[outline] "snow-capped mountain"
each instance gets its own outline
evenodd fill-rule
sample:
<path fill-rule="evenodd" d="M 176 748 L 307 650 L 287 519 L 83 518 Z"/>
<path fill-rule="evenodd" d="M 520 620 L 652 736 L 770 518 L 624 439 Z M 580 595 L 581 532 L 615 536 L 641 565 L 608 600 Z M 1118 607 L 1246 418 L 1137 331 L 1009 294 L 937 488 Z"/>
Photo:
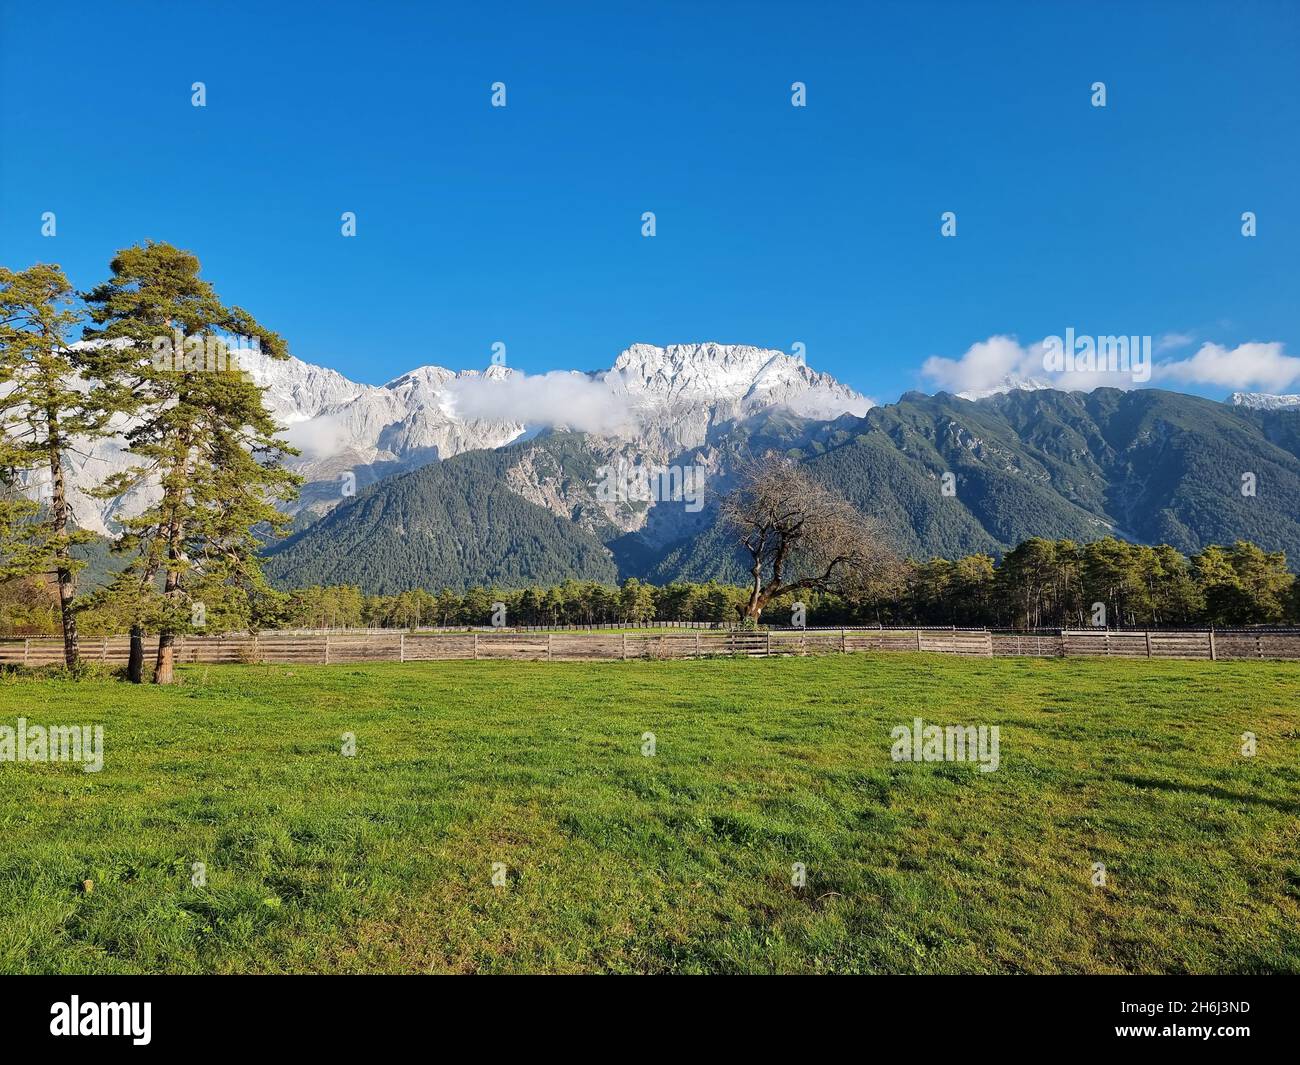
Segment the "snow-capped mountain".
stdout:
<path fill-rule="evenodd" d="M 464 451 L 502 445 L 522 434 L 525 426 L 458 419 L 445 413 L 440 404 L 442 389 L 448 380 L 478 375 L 471 370 L 461 374 L 435 367 L 422 368 L 379 387 L 354 382 L 335 371 L 294 358 L 275 360 L 258 350 L 242 348 L 230 353 L 265 392 L 265 404 L 284 428 L 284 438 L 302 452 L 288 464 L 307 479 L 293 510 L 323 513 L 357 488 L 385 475 Z M 99 533 L 109 533 L 116 513 L 136 513 L 154 497 L 155 489 L 148 483 L 110 500 L 94 499 L 87 493 L 111 475 L 129 468 L 135 460 L 115 437 L 81 447 L 69 456 L 68 496 L 76 523 Z M 38 471 L 29 480 L 31 495 L 39 496 L 48 477 Z"/>
<path fill-rule="evenodd" d="M 811 370 L 801 357 L 769 348 L 703 343 L 657 347 L 640 342 L 621 354 L 603 380 L 630 405 L 644 436 L 659 436 L 667 447 L 696 447 L 703 444 L 712 425 L 745 418 L 769 407 L 784 406 L 801 416 L 828 420 L 843 414 L 864 415 L 875 404 L 829 375 Z"/>
<path fill-rule="evenodd" d="M 277 410 L 286 424 L 285 438 L 302 453 L 289 464 L 307 479 L 295 508 L 315 515 L 328 510 L 357 488 L 388 475 L 471 450 L 500 447 L 525 433 L 525 424 L 506 420 L 469 419 L 456 416 L 446 402 L 448 384 L 474 378 L 501 379 L 512 372 L 496 366 L 481 375 L 476 371 L 456 372 L 430 365 L 407 373 L 382 386 L 356 386 L 356 394 L 325 405 L 300 418 Z"/>
<path fill-rule="evenodd" d="M 1251 409 L 1262 410 L 1275 410 L 1300 409 L 1300 394 L 1278 394 L 1235 392 L 1229 398 L 1229 403 L 1235 406 L 1243 406 Z"/>
<path fill-rule="evenodd" d="M 620 354 L 607 374 L 597 375 L 630 410 L 638 439 L 668 452 L 705 445 L 712 427 L 730 421 L 738 421 L 775 406 L 783 406 L 803 417 L 827 421 L 846 413 L 862 416 L 874 403 L 826 374 L 811 370 L 800 357 L 774 350 L 740 345 L 702 344 L 659 346 L 636 343 Z"/>
<path fill-rule="evenodd" d="M 618 378 L 624 390 L 647 408 L 661 408 L 668 402 L 717 408 L 730 403 L 745 412 L 781 403 L 807 417 L 832 418 L 844 413 L 863 414 L 873 403 L 826 374 L 811 370 L 801 358 L 779 351 L 740 345 L 705 344 L 658 346 L 635 344 L 619 355 L 606 379 Z"/>
<path fill-rule="evenodd" d="M 706 343 L 660 347 L 637 343 L 618 356 L 610 370 L 531 377 L 502 366 L 459 371 L 424 365 L 381 386 L 358 384 L 333 370 L 295 359 L 274 360 L 258 351 L 238 350 L 239 363 L 266 392 L 267 406 L 285 428 L 284 437 L 302 453 L 289 464 L 307 479 L 295 509 L 322 514 L 355 490 L 377 479 L 468 451 L 502 446 L 545 426 L 570 427 L 569 415 L 578 400 L 618 416 L 602 419 L 598 447 L 636 461 L 661 462 L 687 449 L 705 446 L 714 428 L 780 405 L 801 416 L 818 419 L 865 413 L 873 402 L 788 353 L 748 346 Z M 68 484 L 77 523 L 100 533 L 109 532 L 115 513 L 136 511 L 150 494 L 147 488 L 105 503 L 85 494 L 107 476 L 132 464 L 118 441 L 100 441 L 74 462 Z"/>
<path fill-rule="evenodd" d="M 1025 377 L 1014 374 L 1008 374 L 996 385 L 987 389 L 963 391 L 956 393 L 958 398 L 975 401 L 1014 391 L 1035 391 L 1052 388 L 1052 384 L 1033 377 Z"/>
<path fill-rule="evenodd" d="M 327 407 L 354 399 L 369 387 L 352 381 L 334 370 L 310 364 L 293 357 L 283 360 L 274 359 L 259 350 L 243 348 L 235 352 L 240 364 L 266 391 L 265 396 L 268 408 L 286 425 L 310 419 Z"/>

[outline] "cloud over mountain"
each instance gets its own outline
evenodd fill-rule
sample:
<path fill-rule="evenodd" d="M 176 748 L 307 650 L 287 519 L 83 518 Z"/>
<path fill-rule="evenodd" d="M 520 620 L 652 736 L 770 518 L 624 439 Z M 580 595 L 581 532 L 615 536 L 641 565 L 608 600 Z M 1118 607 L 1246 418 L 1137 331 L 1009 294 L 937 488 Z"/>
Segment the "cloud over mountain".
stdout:
<path fill-rule="evenodd" d="M 517 373 L 458 378 L 448 383 L 443 394 L 444 411 L 450 415 L 466 419 L 516 422 L 535 427 L 564 427 L 577 431 L 607 435 L 624 433 L 635 429 L 636 419 L 626 393 L 612 388 L 604 378 L 575 371 L 554 371 L 536 375 Z"/>
<path fill-rule="evenodd" d="M 1241 390 L 1258 389 L 1266 391 L 1280 391 L 1300 379 L 1300 357 L 1285 355 L 1282 343 L 1245 343 L 1231 349 L 1207 341 L 1188 359 L 1157 364 L 1154 376 L 1162 381 L 1198 385 L 1212 385 Z"/>
<path fill-rule="evenodd" d="M 1148 383 L 1131 373 L 1105 369 L 1052 369 L 1045 365 L 1046 339 L 1023 346 L 1014 336 L 997 335 L 971 345 L 959 358 L 932 356 L 925 361 L 920 372 L 935 388 L 973 399 L 1018 388 L 1052 387 L 1068 391 L 1088 391 L 1103 386 L 1127 389 Z M 1245 343 L 1232 348 L 1206 342 L 1191 356 L 1154 362 L 1149 382 L 1165 385 L 1199 386 L 1280 391 L 1300 378 L 1300 357 L 1285 355 L 1281 342 Z M 1154 345 L 1157 352 L 1177 347 L 1164 338 Z"/>
<path fill-rule="evenodd" d="M 353 382 L 334 371 L 295 359 L 273 360 L 258 351 L 241 352 L 240 364 L 265 391 L 266 404 L 301 455 L 289 463 L 307 479 L 297 509 L 320 515 L 338 503 L 340 478 L 350 473 L 359 487 L 384 477 L 470 451 L 498 448 L 542 428 L 563 428 L 607 438 L 655 461 L 704 443 L 713 425 L 741 420 L 777 406 L 812 419 L 832 419 L 844 413 L 864 414 L 872 401 L 788 353 L 749 346 L 705 343 L 662 347 L 636 343 L 620 354 L 609 371 L 560 371 L 531 375 L 495 365 L 481 371 L 422 366 L 378 387 Z M 108 532 L 115 514 L 136 512 L 150 496 L 151 485 L 109 501 L 93 499 L 89 491 L 107 476 L 132 464 L 118 439 L 95 442 L 69 471 L 70 495 L 78 523 L 97 532 Z"/>

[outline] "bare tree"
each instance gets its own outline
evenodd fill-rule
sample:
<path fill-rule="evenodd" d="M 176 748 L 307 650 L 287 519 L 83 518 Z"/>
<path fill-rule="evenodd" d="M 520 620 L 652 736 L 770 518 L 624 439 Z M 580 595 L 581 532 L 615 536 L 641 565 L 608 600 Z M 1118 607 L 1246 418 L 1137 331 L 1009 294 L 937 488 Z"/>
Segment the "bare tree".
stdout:
<path fill-rule="evenodd" d="M 769 601 L 788 592 L 803 590 L 831 591 L 848 594 L 886 575 L 898 561 L 888 546 L 880 524 L 813 479 L 800 465 L 790 459 L 770 454 L 741 464 L 739 485 L 721 504 L 722 519 L 736 532 L 751 561 L 751 585 L 744 616 L 756 623 Z"/>

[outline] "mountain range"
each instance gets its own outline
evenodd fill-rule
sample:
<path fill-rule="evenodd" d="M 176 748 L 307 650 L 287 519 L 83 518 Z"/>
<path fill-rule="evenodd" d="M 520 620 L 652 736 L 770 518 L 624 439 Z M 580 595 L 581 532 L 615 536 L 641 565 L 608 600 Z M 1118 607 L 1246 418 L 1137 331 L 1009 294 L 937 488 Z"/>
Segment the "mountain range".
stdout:
<path fill-rule="evenodd" d="M 632 575 L 658 580 L 736 578 L 738 559 L 715 514 L 743 456 L 775 450 L 806 462 L 810 471 L 866 511 L 882 518 L 900 554 L 922 557 L 1002 551 L 1033 535 L 1088 540 L 1111 534 L 1143 542 L 1166 542 L 1186 552 L 1242 537 L 1300 559 L 1300 397 L 1236 393 L 1225 403 L 1154 389 L 1063 392 L 1035 379 L 1009 379 L 996 389 L 965 395 L 911 393 L 882 406 L 807 365 L 801 356 L 757 347 L 711 344 L 629 346 L 607 370 L 526 375 L 499 364 L 460 373 L 427 365 L 376 387 L 299 360 L 273 361 L 252 350 L 239 353 L 300 455 L 290 463 L 306 478 L 291 537 L 268 548 L 268 573 L 280 584 L 359 583 L 368 591 L 545 583 L 571 576 L 607 580 Z M 139 496 L 94 502 L 84 491 L 129 460 L 114 442 L 99 442 L 71 472 L 72 501 L 80 524 L 107 533 L 116 514 L 139 506 Z M 696 472 L 704 487 L 699 502 L 609 491 L 612 474 Z M 954 495 L 941 491 L 946 473 L 953 474 Z"/>
<path fill-rule="evenodd" d="M 290 507 L 304 526 L 365 486 L 382 478 L 468 452 L 499 447 L 537 432 L 537 417 L 547 426 L 593 429 L 626 443 L 632 452 L 653 459 L 707 442 L 714 424 L 743 418 L 777 405 L 816 419 L 869 410 L 872 401 L 808 366 L 800 356 L 748 346 L 709 344 L 655 346 L 637 344 L 620 354 L 609 370 L 527 376 L 502 365 L 458 372 L 435 366 L 420 367 L 380 386 L 359 384 L 330 369 L 296 359 L 274 360 L 254 348 L 235 351 L 240 364 L 264 390 L 266 405 L 285 428 L 285 438 L 302 453 L 288 463 L 306 479 L 300 498 Z M 118 440 L 108 439 L 80 445 L 68 477 L 72 509 L 80 526 L 107 535 L 116 514 L 139 509 L 150 487 L 106 501 L 93 499 L 87 491 L 132 463 Z"/>

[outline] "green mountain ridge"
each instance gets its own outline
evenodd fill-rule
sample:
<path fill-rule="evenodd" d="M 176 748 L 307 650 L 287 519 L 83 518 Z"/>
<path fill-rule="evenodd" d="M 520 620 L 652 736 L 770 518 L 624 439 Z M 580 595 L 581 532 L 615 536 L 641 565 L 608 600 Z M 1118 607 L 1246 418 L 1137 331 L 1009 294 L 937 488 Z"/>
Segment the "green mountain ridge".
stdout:
<path fill-rule="evenodd" d="M 608 449 L 579 434 L 552 432 L 493 451 L 467 453 L 376 484 L 269 552 L 268 573 L 281 586 L 348 582 L 375 593 L 418 587 L 544 584 L 567 578 L 737 579 L 742 571 L 731 540 L 711 516 L 739 456 L 775 450 L 805 461 L 813 474 L 884 524 L 899 554 L 920 558 L 1002 552 L 1033 536 L 1090 541 L 1110 534 L 1193 553 L 1210 544 L 1246 539 L 1300 561 L 1300 412 L 1252 410 L 1167 391 L 1099 389 L 1091 393 L 1013 392 L 972 403 L 948 394 L 906 393 L 898 402 L 826 423 L 777 410 L 713 428 L 707 447 L 687 452 L 674 462 L 712 461 L 710 505 L 686 534 L 671 540 L 619 527 L 593 502 L 590 487 Z M 1243 474 L 1254 475 L 1256 495 L 1242 495 Z M 955 496 L 940 491 L 946 472 L 954 476 Z"/>
<path fill-rule="evenodd" d="M 472 452 L 373 484 L 305 530 L 269 550 L 267 576 L 280 585 L 357 584 L 368 592 L 385 594 L 420 586 L 434 591 L 445 586 L 461 590 L 474 584 L 512 587 L 535 582 L 556 583 L 570 576 L 611 582 L 618 575 L 610 553 L 600 541 L 580 527 L 513 493 L 504 482 L 507 454 L 500 450 Z"/>

